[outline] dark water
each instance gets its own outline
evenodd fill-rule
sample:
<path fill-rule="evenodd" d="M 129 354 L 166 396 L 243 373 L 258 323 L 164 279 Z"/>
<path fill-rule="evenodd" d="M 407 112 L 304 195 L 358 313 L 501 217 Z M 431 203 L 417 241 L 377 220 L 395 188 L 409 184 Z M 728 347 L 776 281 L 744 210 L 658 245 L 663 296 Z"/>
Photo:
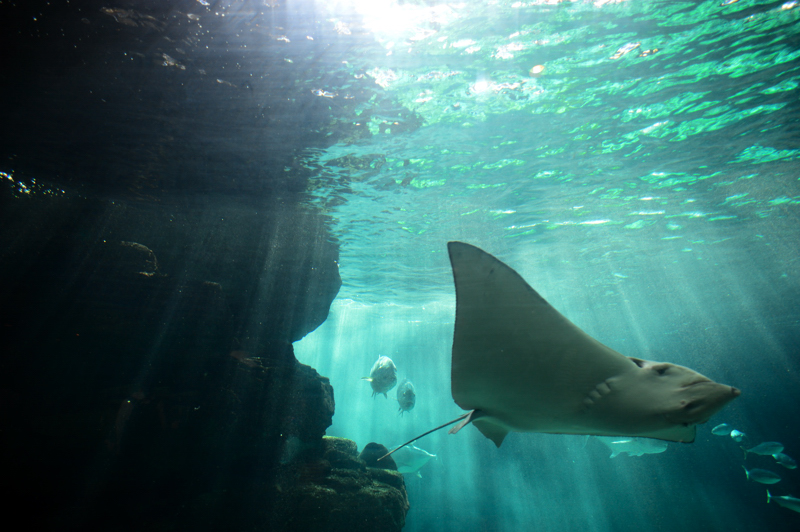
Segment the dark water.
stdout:
<path fill-rule="evenodd" d="M 163 204 L 190 206 L 205 235 L 217 234 L 218 201 L 256 217 L 260 205 L 289 204 L 320 215 L 339 244 L 339 270 L 343 284 L 324 324 L 294 345 L 297 358 L 332 379 L 337 410 L 328 434 L 393 446 L 461 413 L 450 397 L 449 362 L 455 299 L 445 242 L 459 240 L 475 244 L 508 263 L 561 312 L 594 337 L 626 355 L 681 364 L 742 390 L 743 395 L 701 427 L 693 445 L 673 444 L 662 454 L 611 457 L 600 441 L 577 436 L 511 434 L 499 450 L 470 426 L 456 436 L 437 432 L 418 443 L 438 457 L 406 481 L 410 503 L 406 530 L 776 530 L 796 530 L 800 515 L 766 502 L 766 486 L 746 480 L 742 465 L 773 470 L 783 478 L 770 492 L 800 497 L 800 474 L 760 455 L 746 458 L 734 440 L 710 434 L 722 421 L 747 434 L 746 444 L 780 440 L 791 457 L 800 458 L 800 308 L 800 224 L 800 5 L 796 2 L 718 1 L 464 2 L 345 3 L 181 2 L 161 13 L 165 29 L 157 32 L 143 24 L 150 19 L 103 12 L 100 4 L 70 20 L 97 29 L 92 38 L 113 50 L 84 57 L 63 49 L 64 72 L 48 71 L 52 89 L 37 93 L 35 104 L 9 113 L 7 132 L 30 122 L 39 126 L 5 136 L 3 179 L 17 201 L 33 195 L 98 197 L 162 211 Z M 393 396 L 372 398 L 364 377 L 379 354 L 391 357 L 417 390 L 416 408 L 400 417 Z M 84 89 L 76 77 L 103 97 L 84 101 L 92 113 L 61 104 L 60 94 Z M 52 22 L 43 48 L 24 58 L 53 60 L 57 38 Z M 5 99 L 19 98 L 39 82 L 29 72 Z M 47 119 L 68 126 L 69 139 L 49 127 Z M 231 230 L 236 246 L 247 246 L 246 237 Z M 208 240 L 196 234 L 195 250 Z M 225 252 L 219 242 L 209 254 Z"/>

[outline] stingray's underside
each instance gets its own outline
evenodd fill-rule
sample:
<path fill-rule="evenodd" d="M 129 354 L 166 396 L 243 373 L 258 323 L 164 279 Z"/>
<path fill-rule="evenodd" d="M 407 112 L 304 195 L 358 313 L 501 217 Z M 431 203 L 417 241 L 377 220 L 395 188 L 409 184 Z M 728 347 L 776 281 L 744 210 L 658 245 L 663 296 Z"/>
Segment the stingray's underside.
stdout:
<path fill-rule="evenodd" d="M 736 388 L 716 383 L 689 368 L 672 364 L 627 357 L 602 344 L 581 330 L 551 306 L 512 269 L 491 255 L 469 244 L 451 241 L 448 245 L 456 289 L 456 313 L 452 355 L 451 391 L 455 403 L 468 412 L 401 445 L 396 450 L 432 432 L 456 423 L 450 432 L 455 433 L 471 422 L 499 447 L 509 431 L 644 437 L 683 442 L 693 442 L 697 424 L 702 423 L 740 393 Z"/>
<path fill-rule="evenodd" d="M 554 309 L 512 269 L 491 255 L 469 244 L 451 241 L 448 245 L 456 289 L 456 315 L 452 355 L 452 395 L 458 406 L 475 413 L 450 432 L 454 432 L 470 421 L 499 446 L 508 431 L 650 437 L 674 441 L 692 442 L 695 435 L 695 424 L 671 413 L 689 403 L 687 391 L 693 392 L 692 397 L 707 394 L 698 387 L 688 388 L 700 382 L 734 391 L 734 398 L 739 391 L 715 383 L 688 368 L 628 358 L 595 340 Z M 672 372 L 672 381 L 656 376 L 653 369 L 657 363 L 666 372 Z"/>

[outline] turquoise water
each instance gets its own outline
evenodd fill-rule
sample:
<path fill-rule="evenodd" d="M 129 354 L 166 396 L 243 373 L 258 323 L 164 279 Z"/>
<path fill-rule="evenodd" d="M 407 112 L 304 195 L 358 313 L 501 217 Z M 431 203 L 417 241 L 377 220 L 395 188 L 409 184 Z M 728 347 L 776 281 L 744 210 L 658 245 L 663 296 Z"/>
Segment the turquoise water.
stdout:
<path fill-rule="evenodd" d="M 788 455 L 800 460 L 800 254 L 800 3 L 745 1 L 567 1 L 177 0 L 170 2 L 0 2 L 10 29 L 0 35 L 13 54 L 4 69 L 1 164 L 3 308 L 2 417 L 15 460 L 9 476 L 25 509 L 33 495 L 42 504 L 35 518 L 97 523 L 109 528 L 263 526 L 280 500 L 263 465 L 277 460 L 277 430 L 260 439 L 264 414 L 294 423 L 306 404 L 275 406 L 274 389 L 253 364 L 285 352 L 258 342 L 285 341 L 288 323 L 339 284 L 315 267 L 331 268 L 336 252 L 323 223 L 338 243 L 342 286 L 325 322 L 294 345 L 296 357 L 331 379 L 337 410 L 327 434 L 392 447 L 461 414 L 449 391 L 455 296 L 446 243 L 455 239 L 476 245 L 510 265 L 563 314 L 598 340 L 626 355 L 685 365 L 743 393 L 699 429 L 694 444 L 671 443 L 663 453 L 611 458 L 607 445 L 593 437 L 511 433 L 499 449 L 470 425 L 454 436 L 442 430 L 416 442 L 438 457 L 407 478 L 409 531 L 795 531 L 800 515 L 766 500 L 766 486 L 746 479 L 742 467 L 768 469 L 782 476 L 770 493 L 800 497 L 800 473 L 739 448 L 779 440 Z M 365 378 L 379 355 L 393 358 L 401 379 L 415 383 L 416 406 L 400 416 L 394 390 L 373 398 Z M 710 431 L 722 422 L 748 435 L 742 443 Z M 114 282 L 124 265 L 148 286 Z"/>
<path fill-rule="evenodd" d="M 374 79 L 381 96 L 399 103 L 394 111 L 378 112 L 376 99 L 354 110 L 350 127 L 362 133 L 303 159 L 315 170 L 309 200 L 332 217 L 332 230 L 341 243 L 340 268 L 343 284 L 326 323 L 295 345 L 297 357 L 331 378 L 336 393 L 336 416 L 328 433 L 356 440 L 360 447 L 373 440 L 393 446 L 461 413 L 450 397 L 449 362 L 455 299 L 445 242 L 456 239 L 477 245 L 509 264 L 562 313 L 601 341 L 627 355 L 682 364 L 742 390 L 742 396 L 700 428 L 694 445 L 671 444 L 664 454 L 613 458 L 599 441 L 572 436 L 512 433 L 499 450 L 471 427 L 452 437 L 442 431 L 417 442 L 439 457 L 421 469 L 422 478 L 406 477 L 411 505 L 406 530 L 794 530 L 800 516 L 766 502 L 765 486 L 744 480 L 742 452 L 731 438 L 711 435 L 710 428 L 723 421 L 748 434 L 750 441 L 781 440 L 788 454 L 800 455 L 798 427 L 800 320 L 797 307 L 800 180 L 800 5 L 794 2 L 505 2 L 395 6 L 387 21 L 374 9 L 361 15 L 359 26 L 333 14 L 328 22 L 375 41 L 340 68 Z M 417 389 L 417 407 L 400 418 L 394 396 L 372 398 L 365 378 L 378 355 L 389 356 Z M 769 457 L 749 457 L 746 465 L 776 469 L 783 477 L 772 493 L 800 495 L 800 474 L 774 465 Z M 347 98 L 347 84 L 322 88 L 333 106 Z"/>

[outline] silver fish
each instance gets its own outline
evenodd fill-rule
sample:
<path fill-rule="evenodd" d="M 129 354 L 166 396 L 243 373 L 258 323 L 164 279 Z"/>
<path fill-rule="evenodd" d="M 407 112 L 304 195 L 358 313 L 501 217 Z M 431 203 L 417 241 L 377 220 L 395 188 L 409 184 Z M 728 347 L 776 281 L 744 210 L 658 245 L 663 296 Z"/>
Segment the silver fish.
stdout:
<path fill-rule="evenodd" d="M 712 434 L 720 436 L 724 436 L 729 435 L 732 429 L 728 424 L 723 423 L 714 427 L 712 430 Z"/>
<path fill-rule="evenodd" d="M 412 410 L 414 408 L 416 399 L 415 389 L 412 383 L 405 378 L 398 387 L 397 392 L 397 398 L 399 405 L 399 412 L 401 415 L 405 412 Z"/>
<path fill-rule="evenodd" d="M 742 466 L 746 474 L 747 480 L 750 480 L 764 484 L 773 484 L 781 481 L 781 477 L 775 473 L 771 471 L 756 468 L 749 470 L 744 466 Z"/>
<path fill-rule="evenodd" d="M 780 506 L 787 508 L 796 512 L 800 512 L 800 499 L 790 496 L 772 496 L 767 489 L 767 503 L 773 501 Z"/>
<path fill-rule="evenodd" d="M 667 441 L 647 438 L 630 438 L 604 437 L 598 436 L 597 438 L 611 450 L 610 458 L 614 458 L 620 454 L 624 453 L 630 456 L 641 456 L 645 454 L 656 454 L 664 452 L 668 447 Z"/>
<path fill-rule="evenodd" d="M 361 379 L 369 382 L 373 390 L 372 396 L 381 393 L 388 398 L 387 392 L 393 388 L 397 382 L 396 374 L 397 370 L 395 365 L 391 359 L 385 356 L 379 356 L 371 369 L 369 377 L 364 377 Z"/>
<path fill-rule="evenodd" d="M 789 469 L 797 469 L 797 464 L 795 460 L 789 456 L 781 452 L 780 453 L 776 453 L 772 455 L 776 462 L 785 467 Z"/>
<path fill-rule="evenodd" d="M 775 454 L 783 452 L 784 447 L 782 443 L 776 442 L 764 442 L 759 444 L 754 447 L 745 450 L 745 457 L 748 453 L 766 456 Z"/>
<path fill-rule="evenodd" d="M 742 432 L 737 430 L 733 430 L 730 434 L 731 438 L 738 443 L 739 442 L 741 442 L 745 437 L 746 439 L 746 434 Z"/>

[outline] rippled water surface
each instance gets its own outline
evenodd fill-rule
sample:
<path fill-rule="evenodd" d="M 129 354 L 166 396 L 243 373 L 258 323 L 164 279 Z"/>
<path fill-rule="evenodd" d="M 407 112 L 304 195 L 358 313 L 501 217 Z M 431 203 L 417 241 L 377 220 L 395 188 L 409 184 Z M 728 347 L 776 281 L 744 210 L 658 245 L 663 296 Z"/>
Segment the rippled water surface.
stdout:
<path fill-rule="evenodd" d="M 634 278 L 644 266 L 636 260 L 643 254 L 665 253 L 680 264 L 707 261 L 709 257 L 779 247 L 786 241 L 778 227 L 790 230 L 797 207 L 798 124 L 798 8 L 794 3 L 720 2 L 494 2 L 414 8 L 415 17 L 398 24 L 388 37 L 376 29 L 381 55 L 360 58 L 360 68 L 423 124 L 406 133 L 409 116 L 374 116 L 361 126 L 375 134 L 368 141 L 337 145 L 317 157 L 324 167 L 315 184 L 317 201 L 334 215 L 343 250 L 344 296 L 376 301 L 435 298 L 447 292 L 443 242 L 457 238 L 485 246 L 495 253 L 535 257 L 540 261 L 596 263 L 590 283 L 602 283 L 599 266 Z"/>
<path fill-rule="evenodd" d="M 355 438 L 360 446 L 372 440 L 395 444 L 459 414 L 448 393 L 454 298 L 446 241 L 460 240 L 475 244 L 508 263 L 564 314 L 600 340 L 627 355 L 679 363 L 742 389 L 743 395 L 699 430 L 695 445 L 672 444 L 664 454 L 610 459 L 600 443 L 567 436 L 511 435 L 499 451 L 473 429 L 454 436 L 435 434 L 417 443 L 440 455 L 418 478 L 409 478 L 409 529 L 532 530 L 791 530 L 797 514 L 766 504 L 765 486 L 745 481 L 739 444 L 710 434 L 711 426 L 726 421 L 749 434 L 753 441 L 779 440 L 800 456 L 797 416 L 800 324 L 797 307 L 800 182 L 800 3 L 715 1 L 703 2 L 470 2 L 429 6 L 398 5 L 387 22 L 376 9 L 364 15 L 364 26 L 380 45 L 353 58 L 353 73 L 368 76 L 407 111 L 352 122 L 372 135 L 313 154 L 313 201 L 332 216 L 341 247 L 340 269 L 344 283 L 327 323 L 296 346 L 299 357 L 332 378 L 338 409 L 331 432 Z M 371 397 L 363 378 L 378 354 L 390 356 L 417 388 L 417 408 L 399 419 L 394 401 Z M 778 467 L 784 479 L 772 492 L 800 495 L 797 473 Z M 748 458 L 747 466 L 777 469 L 774 463 Z M 331 102 L 346 97 L 346 89 L 329 90 Z"/>

